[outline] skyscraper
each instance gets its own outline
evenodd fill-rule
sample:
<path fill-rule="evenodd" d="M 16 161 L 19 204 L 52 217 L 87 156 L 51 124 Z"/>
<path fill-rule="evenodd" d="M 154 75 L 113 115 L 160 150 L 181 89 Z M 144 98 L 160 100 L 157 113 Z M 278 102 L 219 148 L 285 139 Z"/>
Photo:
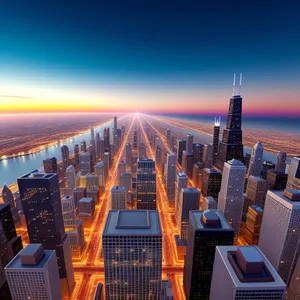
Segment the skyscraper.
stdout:
<path fill-rule="evenodd" d="M 184 140 L 178 140 L 177 149 L 177 160 L 179 164 L 182 164 L 182 154 L 185 149 L 186 151 L 186 141 Z"/>
<path fill-rule="evenodd" d="M 5 269 L 5 272 L 8 279 L 9 286 L 13 300 L 22 299 L 62 299 L 56 253 L 55 250 L 44 250 L 42 244 L 29 244 L 15 256 L 13 260 L 9 263 Z"/>
<path fill-rule="evenodd" d="M 201 163 L 203 159 L 204 145 L 200 143 L 193 143 L 192 147 L 193 151 L 192 150 L 195 160 L 196 161 L 200 161 Z"/>
<path fill-rule="evenodd" d="M 267 175 L 266 179 L 267 181 L 268 189 L 275 190 L 283 190 L 286 188 L 288 179 L 288 174 L 287 174 L 284 172 L 278 172 L 273 169 L 267 171 Z"/>
<path fill-rule="evenodd" d="M 116 134 L 118 128 L 117 125 L 117 118 L 115 115 L 114 120 L 114 134 Z"/>
<path fill-rule="evenodd" d="M 62 158 L 62 163 L 65 169 L 66 168 L 67 168 L 69 164 L 69 149 L 67 145 L 63 145 L 61 148 Z"/>
<path fill-rule="evenodd" d="M 84 152 L 86 153 L 81 153 L 79 159 L 80 157 L 80 172 L 82 176 L 84 176 L 90 173 L 91 173 L 92 169 L 91 168 L 92 162 L 92 158 L 89 152 Z"/>
<path fill-rule="evenodd" d="M 18 178 L 18 184 L 28 231 L 30 243 L 41 243 L 46 250 L 56 250 L 58 264 L 61 283 L 61 288 L 63 296 L 70 295 L 74 286 L 74 273 L 71 259 L 71 255 L 69 239 L 65 232 L 64 227 L 58 178 L 57 174 L 46 174 L 35 171 Z"/>
<path fill-rule="evenodd" d="M 193 172 L 193 166 L 195 161 L 194 156 L 192 153 L 187 150 L 185 150 L 183 151 L 182 160 L 182 169 L 185 174 L 190 178 L 192 178 Z"/>
<path fill-rule="evenodd" d="M 175 190 L 176 170 L 176 155 L 172 152 L 167 154 L 167 160 L 166 179 L 166 189 L 169 202 L 169 206 L 170 204 L 173 208 L 174 206 L 175 194 Z"/>
<path fill-rule="evenodd" d="M 122 160 L 121 160 L 118 166 L 118 178 L 125 173 L 126 173 L 126 165 L 124 161 Z"/>
<path fill-rule="evenodd" d="M 251 205 L 256 205 L 262 208 L 264 208 L 266 196 L 268 188 L 268 186 L 267 181 L 263 179 L 260 177 L 250 176 L 248 179 L 247 187 L 246 191 L 245 204 L 244 206 L 245 208 L 244 212 L 247 213 L 248 211 L 248 207 Z"/>
<path fill-rule="evenodd" d="M 209 169 L 210 168 L 206 168 L 204 169 L 203 170 L 202 183 L 202 187 L 201 191 L 204 197 L 208 196 L 212 196 L 213 198 L 217 199 L 220 191 L 222 178 L 222 174 L 218 171 L 213 168 Z"/>
<path fill-rule="evenodd" d="M 182 188 L 186 188 L 188 183 L 188 177 L 182 172 L 178 172 L 176 176 L 175 189 L 175 216 L 177 216 L 178 203 L 179 201 L 181 190 Z"/>
<path fill-rule="evenodd" d="M 111 189 L 111 203 L 110 208 L 114 210 L 126 209 L 127 201 L 127 191 L 125 187 L 123 186 L 113 186 Z"/>
<path fill-rule="evenodd" d="M 221 121 L 221 117 L 215 117 L 214 127 L 213 138 L 213 153 L 214 159 L 217 156 L 218 152 L 219 145 L 220 127 Z"/>
<path fill-rule="evenodd" d="M 146 157 L 146 147 L 144 142 L 142 140 L 139 144 L 139 157 L 142 158 Z"/>
<path fill-rule="evenodd" d="M 248 207 L 248 211 L 246 217 L 246 222 L 244 227 L 243 236 L 246 241 L 251 245 L 258 245 L 259 238 L 262 221 L 263 215 L 263 210 L 260 206 L 252 205 Z"/>
<path fill-rule="evenodd" d="M 77 143 L 74 147 L 74 164 L 76 168 L 79 164 L 79 146 Z M 54 173 L 53 171 L 52 173 Z"/>
<path fill-rule="evenodd" d="M 50 158 L 47 158 L 43 160 L 43 165 L 45 173 L 57 173 L 57 159 L 54 157 Z"/>
<path fill-rule="evenodd" d="M 253 176 L 260 176 L 262 168 L 263 162 L 263 145 L 259 142 L 257 142 L 253 148 L 251 154 L 249 166 L 247 173 L 247 175 L 248 177 Z"/>
<path fill-rule="evenodd" d="M 66 173 L 67 183 L 68 188 L 75 189 L 76 187 L 76 176 L 75 169 L 73 165 L 71 165 L 66 169 Z"/>
<path fill-rule="evenodd" d="M 245 182 L 245 178 L 246 168 L 243 163 L 237 160 L 233 159 L 225 163 L 224 166 L 221 187 L 218 198 L 218 208 L 223 214 L 229 223 L 233 228 L 235 232 L 235 238 L 237 239 L 238 237 L 242 215 L 244 203 L 244 198 L 243 194 Z"/>
<path fill-rule="evenodd" d="M 134 299 L 160 299 L 161 289 L 162 263 L 162 233 L 158 211 L 134 210 L 111 210 L 108 215 L 102 237 L 104 260 L 104 267 L 106 291 L 106 299 L 125 299 L 129 298 Z"/>
<path fill-rule="evenodd" d="M 129 143 L 127 143 L 125 147 L 125 154 L 126 158 L 125 160 L 127 167 L 127 168 L 131 170 L 132 166 L 132 151 L 131 144 Z"/>
<path fill-rule="evenodd" d="M 90 130 L 91 134 L 91 140 L 95 140 L 95 131 L 93 127 L 92 126 Z"/>
<path fill-rule="evenodd" d="M 216 210 L 208 210 L 206 211 L 190 211 L 189 218 L 189 222 L 187 250 L 184 267 L 184 275 L 183 279 L 184 289 L 187 300 L 196 299 L 209 299 L 210 287 L 215 255 L 215 250 L 217 245 L 232 245 L 234 238 L 234 231 L 220 212 Z"/>
<path fill-rule="evenodd" d="M 171 143 L 171 130 L 168 128 L 167 127 L 166 134 L 166 140 L 169 147 L 170 147 Z"/>
<path fill-rule="evenodd" d="M 206 144 L 204 145 L 203 154 L 203 160 L 205 168 L 212 168 L 213 166 L 213 145 L 211 144 Z"/>
<path fill-rule="evenodd" d="M 126 188 L 127 200 L 127 201 L 131 203 L 131 197 L 129 197 L 129 193 L 131 193 L 132 189 L 132 177 L 131 173 L 125 173 L 120 176 L 120 180 L 119 185 L 124 187 Z"/>
<path fill-rule="evenodd" d="M 87 151 L 87 147 L 86 142 L 87 141 L 83 140 L 81 142 L 81 152 L 86 152 Z"/>
<path fill-rule="evenodd" d="M 193 152 L 193 142 L 194 136 L 190 134 L 187 134 L 186 139 L 186 150 L 190 152 Z"/>
<path fill-rule="evenodd" d="M 286 188 L 287 189 L 300 189 L 300 157 L 294 157 L 292 160 L 289 168 L 288 177 Z"/>
<path fill-rule="evenodd" d="M 297 245 L 300 235 L 300 194 L 298 190 L 285 190 L 285 192 L 279 191 L 268 191 L 266 199 L 263 219 L 261 229 L 259 242 L 258 246 L 269 260 L 283 280 L 287 283 L 296 252 Z"/>
<path fill-rule="evenodd" d="M 136 150 L 138 149 L 138 133 L 137 129 L 134 129 L 133 134 L 133 149 Z"/>
<path fill-rule="evenodd" d="M 223 138 L 219 145 L 218 155 L 216 159 L 216 167 L 222 171 L 224 166 L 224 163 L 230 160 L 235 159 L 243 162 L 243 155 L 242 132 L 242 98 L 240 94 L 240 89 L 236 92 L 235 83 L 235 73 L 234 75 L 234 85 L 233 95 L 230 99 L 229 109 L 226 129 L 223 130 Z M 240 76 L 240 87 L 241 85 L 241 74 Z"/>
<path fill-rule="evenodd" d="M 13 194 L 9 188 L 5 185 L 4 186 L 2 190 L 2 197 L 5 205 L 10 205 L 10 208 L 13 219 L 15 226 L 21 225 L 20 224 L 20 217 L 18 213 L 18 208 L 16 205 Z"/>
<path fill-rule="evenodd" d="M 259 299 L 272 299 L 281 300 L 285 299 L 285 294 L 286 286 L 271 264 L 257 246 L 217 246 L 215 255 L 209 300 L 225 300 L 240 299 L 244 300 Z"/>
<path fill-rule="evenodd" d="M 280 152 L 277 154 L 276 163 L 275 171 L 285 173 L 286 169 L 286 162 L 287 156 L 286 152 Z"/>
<path fill-rule="evenodd" d="M 268 170 L 272 170 L 275 169 L 275 164 L 270 161 L 264 161 L 263 164 L 262 170 L 260 175 L 263 179 L 267 179 L 267 174 Z"/>
<path fill-rule="evenodd" d="M 217 204 L 216 200 L 212 197 L 210 196 L 206 196 L 208 197 L 204 197 L 204 200 L 202 204 L 202 210 L 215 209 L 217 209 Z"/>
<path fill-rule="evenodd" d="M 152 159 L 144 158 L 138 158 L 137 181 L 136 185 L 137 197 L 137 209 L 141 209 L 156 210 L 156 176 L 155 163 Z"/>
<path fill-rule="evenodd" d="M 201 190 L 202 186 L 202 179 L 204 163 L 198 161 L 194 163 L 193 168 L 193 175 L 192 177 L 193 185 L 197 188 Z"/>
<path fill-rule="evenodd" d="M 21 237 L 17 236 L 16 233 L 13 217 L 10 208 L 9 204 L 0 204 L 0 299 L 11 299 L 6 278 L 4 272 L 4 268 L 23 247 Z"/>
<path fill-rule="evenodd" d="M 106 128 L 104 128 L 104 149 L 108 149 L 109 151 L 110 147 L 110 131 L 108 127 Z"/>
<path fill-rule="evenodd" d="M 182 188 L 181 190 L 178 204 L 177 215 L 176 219 L 178 228 L 179 228 L 180 238 L 183 239 L 187 240 L 188 239 L 189 217 L 189 212 L 192 210 L 198 210 L 200 205 L 200 192 L 198 189 L 194 188 Z"/>
<path fill-rule="evenodd" d="M 106 179 L 108 177 L 109 171 L 111 165 L 110 164 L 110 152 L 106 151 L 105 150 L 103 159 L 104 165 L 104 173 Z"/>
<path fill-rule="evenodd" d="M 99 161 L 95 166 L 95 171 L 98 178 L 98 184 L 100 192 L 103 192 L 104 190 L 106 180 L 105 173 L 105 168 L 104 161 Z"/>

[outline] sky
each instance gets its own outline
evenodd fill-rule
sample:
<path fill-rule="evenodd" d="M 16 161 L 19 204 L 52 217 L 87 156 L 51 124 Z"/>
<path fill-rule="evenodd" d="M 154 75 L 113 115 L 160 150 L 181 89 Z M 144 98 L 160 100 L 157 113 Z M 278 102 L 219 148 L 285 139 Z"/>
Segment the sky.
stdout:
<path fill-rule="evenodd" d="M 300 1 L 290 1 L 129 1 L 33 1 L 16 0 L 0 2 L 0 113 L 55 112 L 118 112 L 177 113 L 222 114 L 226 112 L 232 91 L 233 72 L 243 73 L 242 93 L 244 114 L 253 115 L 297 116 L 300 112 Z"/>

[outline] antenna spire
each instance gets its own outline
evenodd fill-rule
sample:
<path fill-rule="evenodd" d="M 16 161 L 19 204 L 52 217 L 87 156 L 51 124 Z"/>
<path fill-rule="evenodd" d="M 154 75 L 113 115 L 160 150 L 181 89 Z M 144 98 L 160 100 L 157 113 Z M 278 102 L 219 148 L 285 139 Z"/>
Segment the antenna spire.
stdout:
<path fill-rule="evenodd" d="M 236 75 L 234 72 L 233 83 L 233 97 L 235 95 L 235 91 L 236 79 Z"/>
<path fill-rule="evenodd" d="M 242 79 L 242 73 L 240 73 L 240 77 L 239 86 L 239 96 L 241 93 Z"/>

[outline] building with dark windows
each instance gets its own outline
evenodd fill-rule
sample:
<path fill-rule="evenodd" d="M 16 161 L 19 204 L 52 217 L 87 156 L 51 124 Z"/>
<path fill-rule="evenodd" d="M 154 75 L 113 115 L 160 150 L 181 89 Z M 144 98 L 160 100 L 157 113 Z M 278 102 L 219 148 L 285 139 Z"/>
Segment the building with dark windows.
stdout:
<path fill-rule="evenodd" d="M 54 157 L 50 158 L 48 158 L 43 160 L 43 165 L 45 174 L 46 173 L 55 173 L 59 172 L 56 170 L 58 170 L 57 165 L 57 159 Z"/>
<path fill-rule="evenodd" d="M 104 149 L 110 149 L 110 132 L 109 128 L 104 128 Z"/>
<path fill-rule="evenodd" d="M 86 142 L 87 141 L 83 140 L 81 142 L 81 152 L 86 152 L 87 151 L 87 147 Z"/>
<path fill-rule="evenodd" d="M 184 273 L 183 282 L 185 294 L 187 300 L 198 299 L 209 299 L 211 281 L 214 263 L 216 245 L 233 245 L 234 237 L 234 231 L 221 213 L 217 210 L 208 210 L 206 211 L 190 211 L 187 248 L 184 266 Z"/>
<path fill-rule="evenodd" d="M 79 146 L 77 143 L 74 147 L 74 163 L 75 167 L 79 165 Z"/>
<path fill-rule="evenodd" d="M 246 221 L 243 232 L 243 236 L 246 241 L 251 245 L 258 245 L 259 238 L 262 221 L 263 215 L 263 209 L 260 207 L 255 205 L 251 205 L 250 207 L 249 205 L 248 211 L 246 217 Z"/>
<path fill-rule="evenodd" d="M 62 164 L 64 168 L 67 168 L 69 164 L 69 149 L 67 145 L 63 145 L 61 148 L 62 160 Z"/>
<path fill-rule="evenodd" d="M 195 159 L 193 153 L 188 151 L 189 150 L 184 150 L 182 156 L 182 169 L 185 174 L 190 178 L 192 179 L 193 173 L 193 166 L 195 162 Z"/>
<path fill-rule="evenodd" d="M 230 99 L 229 109 L 226 128 L 223 131 L 223 138 L 219 145 L 218 155 L 216 159 L 216 167 L 222 171 L 224 166 L 224 163 L 230 160 L 235 159 L 243 162 L 244 158 L 243 154 L 242 131 L 242 98 L 238 90 L 237 94 L 235 87 L 233 95 Z M 234 78 L 234 88 L 235 86 L 235 76 Z"/>
<path fill-rule="evenodd" d="M 138 133 L 137 129 L 134 129 L 133 134 L 133 150 L 137 150 L 138 148 Z"/>
<path fill-rule="evenodd" d="M 268 170 L 276 169 L 275 168 L 275 164 L 270 161 L 264 161 L 263 164 L 262 170 L 260 176 L 264 179 L 266 180 L 267 178 L 267 174 Z"/>
<path fill-rule="evenodd" d="M 62 211 L 60 192 L 58 178 L 58 174 L 49 174 L 38 172 L 37 170 L 18 178 L 18 184 L 24 213 L 26 220 L 27 227 L 30 243 L 41 243 L 46 250 L 56 250 L 57 262 L 58 260 L 59 273 L 61 281 L 61 290 L 63 295 L 68 297 L 71 295 L 74 285 L 74 274 L 72 262 L 69 238 L 65 232 Z"/>
<path fill-rule="evenodd" d="M 268 170 L 267 173 L 267 184 L 269 189 L 274 190 L 283 190 L 286 188 L 288 179 L 288 174 L 287 174 L 284 172 L 278 172 L 273 169 L 274 170 Z"/>
<path fill-rule="evenodd" d="M 186 141 L 184 140 L 178 140 L 177 149 L 177 160 L 179 164 L 182 164 L 182 154 L 185 149 L 186 151 Z"/>
<path fill-rule="evenodd" d="M 11 212 L 14 222 L 15 226 L 17 226 L 21 225 L 21 222 L 20 217 L 18 212 L 17 201 L 15 201 L 12 191 L 5 185 L 4 184 L 2 191 L 2 197 L 5 205 L 10 205 L 10 207 Z"/>
<path fill-rule="evenodd" d="M 14 222 L 12 214 L 11 215 L 10 205 L 6 204 L 0 204 L 0 299 L 11 299 L 11 297 L 7 282 L 4 271 L 5 266 L 9 263 L 18 252 L 23 248 L 22 243 L 21 237 L 17 236 Z"/>
<path fill-rule="evenodd" d="M 202 188 L 201 190 L 204 197 L 208 196 L 212 196 L 213 198 L 217 199 L 221 187 L 222 175 L 220 172 L 212 168 L 211 169 L 205 168 L 204 170 L 203 168 L 202 183 Z"/>
<path fill-rule="evenodd" d="M 221 117 L 215 117 L 214 127 L 213 138 L 213 155 L 214 159 L 216 157 L 218 153 L 219 143 L 220 129 Z"/>
<path fill-rule="evenodd" d="M 204 145 L 200 143 L 193 143 L 192 147 L 193 151 L 192 150 L 195 160 L 195 161 L 199 161 L 200 163 L 203 159 L 203 157 Z"/>
<path fill-rule="evenodd" d="M 144 158 L 138 158 L 137 180 L 136 184 L 137 202 L 137 209 L 141 209 L 154 210 L 156 209 L 156 178 L 155 163 L 152 159 Z"/>

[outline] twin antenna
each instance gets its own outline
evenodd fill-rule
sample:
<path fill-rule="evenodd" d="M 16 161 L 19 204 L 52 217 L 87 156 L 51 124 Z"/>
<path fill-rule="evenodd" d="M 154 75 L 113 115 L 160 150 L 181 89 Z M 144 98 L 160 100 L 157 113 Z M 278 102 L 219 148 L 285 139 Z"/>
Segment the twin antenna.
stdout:
<path fill-rule="evenodd" d="M 242 82 L 242 73 L 240 73 L 240 77 L 239 84 L 238 88 L 236 90 L 236 75 L 234 72 L 233 83 L 233 96 L 240 95 Z"/>

